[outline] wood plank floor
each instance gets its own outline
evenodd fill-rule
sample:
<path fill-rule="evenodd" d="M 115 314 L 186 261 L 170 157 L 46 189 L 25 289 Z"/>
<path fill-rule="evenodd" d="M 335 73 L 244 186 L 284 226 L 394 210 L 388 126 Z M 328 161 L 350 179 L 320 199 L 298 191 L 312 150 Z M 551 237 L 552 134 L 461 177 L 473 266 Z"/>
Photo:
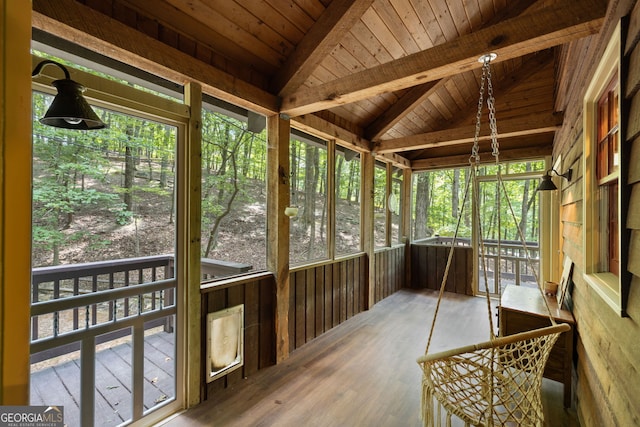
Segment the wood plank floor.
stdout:
<path fill-rule="evenodd" d="M 132 418 L 132 352 L 130 336 L 120 339 L 101 344 L 96 351 L 95 376 L 95 426 L 116 426 Z M 56 361 L 32 365 L 30 405 L 53 405 L 64 406 L 64 416 L 66 425 L 80 427 L 80 352 L 74 352 Z M 148 409 L 176 395 L 174 378 L 175 364 L 174 334 L 164 332 L 160 329 L 145 331 L 144 354 L 144 410 Z"/>
<path fill-rule="evenodd" d="M 416 362 L 417 357 L 423 354 L 438 294 L 429 290 L 417 291 L 404 289 L 377 304 L 371 310 L 357 315 L 297 350 L 283 363 L 259 372 L 239 385 L 221 392 L 217 395 L 164 423 L 164 427 L 231 426 L 327 427 L 372 426 L 422 426 L 419 416 L 421 372 Z M 489 331 L 486 299 L 447 294 L 442 303 L 430 352 L 487 340 Z M 545 379 L 543 391 L 547 425 L 557 427 L 578 425 L 573 411 L 562 409 L 562 385 Z"/>

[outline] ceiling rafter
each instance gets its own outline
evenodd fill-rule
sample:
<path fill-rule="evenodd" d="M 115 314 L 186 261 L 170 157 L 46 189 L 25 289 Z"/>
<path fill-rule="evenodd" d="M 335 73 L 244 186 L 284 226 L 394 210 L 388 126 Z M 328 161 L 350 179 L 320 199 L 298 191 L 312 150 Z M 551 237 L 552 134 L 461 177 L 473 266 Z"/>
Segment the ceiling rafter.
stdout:
<path fill-rule="evenodd" d="M 377 141 L 390 129 L 429 97 L 433 93 L 446 83 L 452 77 L 447 77 L 436 82 L 431 82 L 419 85 L 412 88 L 401 97 L 381 115 L 365 128 L 365 137 L 372 141 Z M 537 0 L 516 0 L 506 9 L 483 24 L 480 29 L 492 26 L 503 20 L 513 18 L 530 9 Z"/>
<path fill-rule="evenodd" d="M 413 171 L 420 171 L 460 167 L 464 167 L 469 165 L 470 154 L 464 154 L 462 155 L 457 155 L 432 158 L 415 160 L 411 162 L 411 167 Z M 536 159 L 547 155 L 551 155 L 552 151 L 552 144 L 546 144 L 544 145 L 501 150 L 500 155 L 501 161 L 505 161 L 529 159 Z M 480 163 L 487 163 L 494 162 L 495 159 L 490 151 L 480 153 Z"/>
<path fill-rule="evenodd" d="M 440 79 L 450 75 L 481 67 L 476 58 L 481 54 L 490 51 L 497 52 L 499 62 L 562 44 L 572 40 L 596 33 L 599 29 L 606 12 L 606 2 L 602 0 L 558 0 L 534 13 L 527 13 L 434 47 L 367 70 L 314 87 L 301 89 L 283 99 L 281 111 L 292 116 L 318 111 L 376 96 L 386 92 L 393 91 Z"/>
<path fill-rule="evenodd" d="M 377 153 L 386 153 L 407 151 L 430 148 L 472 143 L 474 141 L 475 125 L 469 125 L 460 127 L 430 132 L 422 134 L 382 141 L 376 143 L 373 151 Z M 554 114 L 548 113 L 539 113 L 531 115 L 502 120 L 498 129 L 498 138 L 510 138 L 519 136 L 554 132 L 561 126 L 563 118 L 561 113 Z M 485 141 L 490 139 L 489 129 L 485 126 L 480 132 L 479 141 Z"/>
<path fill-rule="evenodd" d="M 365 128 L 365 137 L 372 141 L 376 141 L 407 114 L 412 111 L 423 102 L 439 87 L 439 83 L 445 79 L 434 82 L 429 82 L 412 88 L 402 96 L 382 114 L 375 119 L 370 125 Z"/>
<path fill-rule="evenodd" d="M 283 65 L 278 74 L 274 76 L 271 86 L 272 91 L 280 95 L 289 94 L 298 89 L 309 77 L 317 67 L 331 52 L 351 29 L 373 2 L 373 0 L 333 0 L 313 26 L 306 34 Z"/>
<path fill-rule="evenodd" d="M 123 4 L 129 7 L 133 10 L 146 16 L 159 16 L 158 21 L 163 25 L 177 32 L 183 29 L 188 29 L 188 36 L 196 40 L 215 51 L 230 58 L 236 58 L 240 55 L 244 57 L 250 57 L 255 63 L 257 69 L 264 70 L 275 70 L 275 65 L 263 60 L 258 56 L 253 53 L 234 45 L 233 41 L 199 21 L 193 19 L 186 13 L 170 3 L 159 1 L 149 2 L 145 0 L 120 0 Z"/>

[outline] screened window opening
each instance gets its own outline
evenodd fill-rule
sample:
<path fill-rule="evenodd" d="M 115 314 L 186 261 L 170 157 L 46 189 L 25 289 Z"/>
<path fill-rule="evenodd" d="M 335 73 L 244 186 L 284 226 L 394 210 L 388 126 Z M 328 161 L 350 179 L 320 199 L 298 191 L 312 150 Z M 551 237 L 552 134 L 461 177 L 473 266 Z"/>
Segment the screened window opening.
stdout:
<path fill-rule="evenodd" d="M 402 193 L 403 185 L 403 170 L 398 168 L 392 168 L 391 185 L 391 190 L 388 202 L 388 208 L 390 212 L 391 220 L 391 245 L 402 243 L 402 221 L 403 191 Z"/>
<path fill-rule="evenodd" d="M 376 162 L 374 170 L 374 243 L 376 248 L 379 248 L 387 246 L 386 230 L 387 222 L 387 173 L 386 164 L 378 162 Z"/>
<path fill-rule="evenodd" d="M 337 146 L 336 153 L 336 168 L 335 172 L 336 198 L 336 215 L 335 252 L 336 256 L 352 254 L 361 251 L 361 204 L 360 200 L 361 194 L 361 162 L 360 157 L 356 152 Z"/>
<path fill-rule="evenodd" d="M 264 130 L 259 133 L 249 131 L 247 122 L 204 108 L 202 114 L 202 199 L 201 206 L 202 220 L 201 224 L 202 242 L 201 250 L 203 274 L 208 278 L 219 277 L 266 269 L 266 139 Z"/>
<path fill-rule="evenodd" d="M 464 215 L 458 233 L 458 237 L 471 239 L 472 216 L 470 199 L 463 212 L 464 189 L 469 171 L 465 169 L 452 169 L 423 172 L 414 174 L 413 183 L 413 200 L 412 226 L 413 240 L 442 237 L 453 237 L 459 215 Z"/>
<path fill-rule="evenodd" d="M 328 258 L 327 233 L 328 212 L 327 205 L 327 146 L 325 142 L 313 137 L 303 138 L 293 134 L 290 143 L 290 175 L 291 206 L 298 206 L 298 215 L 290 219 L 290 264 L 299 264 Z"/>

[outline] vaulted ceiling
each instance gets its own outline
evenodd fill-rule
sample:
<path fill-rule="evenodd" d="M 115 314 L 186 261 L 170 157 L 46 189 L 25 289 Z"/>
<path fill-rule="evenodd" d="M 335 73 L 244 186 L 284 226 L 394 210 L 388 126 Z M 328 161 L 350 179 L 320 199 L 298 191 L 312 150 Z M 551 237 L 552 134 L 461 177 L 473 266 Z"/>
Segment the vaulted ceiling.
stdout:
<path fill-rule="evenodd" d="M 480 56 L 491 51 L 498 55 L 491 67 L 501 149 L 507 159 L 550 154 L 554 136 L 563 119 L 559 89 L 570 80 L 563 59 L 571 43 L 598 32 L 608 7 L 606 0 L 153 0 L 33 0 L 33 24 L 36 28 L 180 84 L 191 78 L 202 82 L 204 92 L 262 114 L 282 113 L 292 118 L 295 127 L 319 130 L 322 136 L 333 137 L 416 169 L 467 163 L 473 138 L 481 72 Z M 488 152 L 487 124 L 482 128 L 481 149 Z"/>

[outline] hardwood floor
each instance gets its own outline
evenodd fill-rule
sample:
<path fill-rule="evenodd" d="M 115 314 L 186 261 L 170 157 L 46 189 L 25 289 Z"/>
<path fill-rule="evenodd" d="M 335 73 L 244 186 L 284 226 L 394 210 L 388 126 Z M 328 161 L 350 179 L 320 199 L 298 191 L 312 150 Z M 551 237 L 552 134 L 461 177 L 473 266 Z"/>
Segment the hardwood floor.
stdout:
<path fill-rule="evenodd" d="M 293 426 L 422 426 L 419 415 L 421 372 L 416 362 L 417 357 L 423 354 L 438 294 L 430 290 L 416 291 L 403 289 L 375 305 L 371 310 L 355 316 L 292 353 L 288 360 L 279 365 L 263 370 L 237 387 L 228 389 L 165 423 L 165 427 L 198 426 Z M 442 302 L 430 353 L 467 344 L 484 341 L 488 338 L 488 319 L 485 299 L 447 293 Z M 561 384 L 545 380 L 543 391 L 547 426 L 578 426 L 573 412 L 562 409 L 562 389 Z"/>

